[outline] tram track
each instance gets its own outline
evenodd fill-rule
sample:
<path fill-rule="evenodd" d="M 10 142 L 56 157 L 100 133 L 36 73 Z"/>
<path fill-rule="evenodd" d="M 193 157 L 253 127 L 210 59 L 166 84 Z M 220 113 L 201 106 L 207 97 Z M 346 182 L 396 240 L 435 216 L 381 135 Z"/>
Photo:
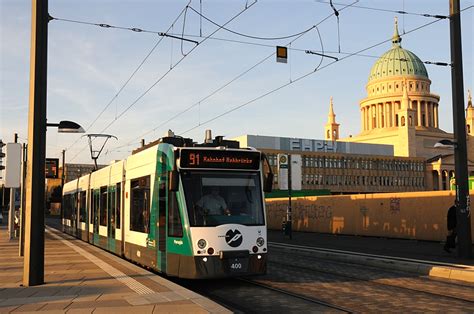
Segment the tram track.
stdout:
<path fill-rule="evenodd" d="M 269 285 L 264 284 L 260 282 L 248 279 L 242 278 L 238 278 L 237 280 L 251 284 L 260 287 L 273 291 L 289 296 L 307 301 L 316 304 L 321 305 L 330 309 L 337 310 L 346 313 L 352 313 L 353 310 L 333 304 L 315 298 L 311 298 L 303 295 L 294 293 L 289 291 L 273 287 Z"/>
<path fill-rule="evenodd" d="M 342 263 L 354 265 L 364 265 L 364 267 L 370 267 L 377 270 L 384 269 L 393 272 L 399 272 L 415 274 L 426 277 L 435 282 L 445 282 L 449 279 L 449 284 L 453 286 L 467 287 L 474 288 L 474 284 L 469 282 L 450 279 L 442 277 L 435 277 L 412 270 L 418 267 L 426 268 L 437 267 L 462 271 L 470 271 L 474 272 L 474 266 L 434 261 L 430 261 L 415 259 L 382 255 L 378 255 L 349 251 L 307 246 L 289 244 L 283 243 L 269 242 L 269 247 L 273 249 L 280 249 L 300 252 L 303 257 L 314 258 L 314 254 L 318 255 L 320 259 L 327 260 L 332 260 L 338 263 Z"/>
<path fill-rule="evenodd" d="M 294 262 L 298 258 L 293 258 L 291 262 L 283 262 L 284 258 L 277 261 L 273 259 L 268 261 L 271 264 L 281 265 L 276 268 L 287 267 L 293 268 L 299 271 L 304 270 L 318 273 L 326 275 L 330 274 L 337 277 L 352 280 L 356 280 L 360 282 L 366 282 L 373 286 L 386 286 L 399 289 L 403 291 L 410 291 L 427 295 L 438 298 L 442 298 L 474 304 L 474 299 L 468 299 L 456 296 L 455 292 L 449 293 L 446 288 L 451 288 L 447 286 L 452 286 L 461 288 L 474 287 L 474 285 L 460 284 L 453 282 L 447 283 L 443 281 L 426 278 L 426 280 L 432 281 L 438 285 L 443 294 L 424 289 L 418 289 L 414 287 L 409 287 L 407 282 L 397 283 L 399 284 L 387 282 L 389 280 L 393 280 L 393 278 L 386 278 L 385 280 L 381 278 L 377 279 L 366 278 L 362 275 L 357 275 L 356 271 L 352 275 L 335 271 L 331 271 L 331 268 L 326 268 L 323 270 L 317 268 L 317 266 L 310 267 Z M 392 274 L 397 273 L 393 271 L 385 270 L 387 273 Z M 337 262 L 342 264 L 351 265 L 346 262 Z M 380 270 L 370 266 L 375 272 Z M 302 255 L 306 258 L 314 258 L 307 255 Z M 422 285 L 422 283 L 416 283 L 416 282 L 411 285 Z M 309 264 L 316 265 L 319 260 Z M 421 280 L 416 277 L 411 280 Z M 425 283 L 424 287 L 428 287 Z M 431 290 L 435 289 L 433 286 Z"/>
<path fill-rule="evenodd" d="M 352 313 L 354 310 L 334 304 L 315 298 L 292 292 L 287 290 L 276 288 L 266 284 L 253 280 L 248 277 L 242 277 L 223 280 L 206 280 L 202 281 L 175 279 L 170 279 L 174 282 L 206 297 L 235 313 L 273 313 L 277 311 L 287 313 L 312 313 L 331 312 Z"/>

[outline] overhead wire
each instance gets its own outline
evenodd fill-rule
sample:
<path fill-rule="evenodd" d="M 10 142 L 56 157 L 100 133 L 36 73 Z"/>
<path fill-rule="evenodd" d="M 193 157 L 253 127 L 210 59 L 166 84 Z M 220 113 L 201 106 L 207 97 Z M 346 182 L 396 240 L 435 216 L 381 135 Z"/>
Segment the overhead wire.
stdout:
<path fill-rule="evenodd" d="M 353 7 L 365 9 L 369 9 L 381 11 L 392 12 L 402 14 L 407 14 L 418 15 L 420 16 L 437 18 L 436 22 L 447 17 L 444 16 L 424 14 L 409 12 L 382 9 L 366 7 L 358 6 L 353 6 Z M 273 45 L 268 45 L 257 43 L 247 42 L 236 40 L 227 39 L 208 36 L 206 39 L 219 40 L 230 42 L 269 47 L 273 47 Z M 378 58 L 377 56 L 365 55 L 359 52 L 351 53 L 343 52 L 339 52 L 342 54 L 347 54 L 347 56 L 340 59 L 342 60 L 352 56 L 361 56 L 365 57 Z M 440 62 L 422 61 L 426 64 L 447 65 L 451 64 Z M 292 48 L 292 50 L 305 51 L 304 49 L 300 49 Z M 464 8 L 462 11 L 472 8 L 472 4 L 471 6 Z M 199 124 L 199 126 L 208 123 L 212 121 L 208 121 Z M 320 69 L 325 68 L 331 64 L 333 64 L 336 62 L 333 62 Z M 291 83 L 298 81 L 302 78 L 299 78 Z M 195 35 L 185 35 L 188 37 L 191 37 Z M 365 49 L 360 51 L 362 52 L 369 49 Z M 337 5 L 342 5 L 338 3 L 334 3 Z M 318 2 L 327 3 L 320 1 Z M 188 130 L 184 132 L 191 131 Z M 129 144 L 125 146 L 130 146 Z M 311 74 L 315 72 L 311 72 Z M 256 99 L 251 102 L 256 100 Z"/>
<path fill-rule="evenodd" d="M 208 99 L 243 76 L 248 73 L 255 68 L 266 61 L 270 58 L 275 55 L 275 51 L 255 64 L 232 79 L 215 90 L 205 97 L 194 103 L 165 121 L 159 124 L 159 125 L 128 142 L 127 144 L 119 146 L 108 151 L 115 151 L 113 150 L 135 145 L 135 141 L 155 131 L 159 128 L 165 125 L 195 107 L 199 105 L 204 101 Z M 324 54 L 324 48 L 322 38 L 318 28 L 318 26 L 329 18 L 335 14 L 332 13 L 316 24 L 311 28 L 315 28 L 317 30 L 323 54 Z M 290 41 L 286 46 L 290 45 L 295 41 L 305 34 L 307 33 L 303 32 L 296 38 Z M 322 57 L 320 62 L 317 67 L 321 65 L 324 57 Z M 350 4 L 340 10 L 343 10 L 351 6 Z M 354 3 L 358 3 L 358 0 L 353 2 Z M 270 47 L 274 47 L 273 45 Z"/>
<path fill-rule="evenodd" d="M 119 119 L 127 112 L 140 100 L 161 81 L 174 69 L 193 51 L 199 46 L 197 45 L 179 60 L 176 63 L 172 68 L 168 70 L 149 87 L 138 97 L 125 109 L 113 120 L 103 129 L 99 132 L 102 133 L 106 130 Z M 225 23 L 224 26 L 228 24 L 234 20 L 258 2 L 256 0 L 249 5 L 248 5 L 242 10 Z M 207 40 L 211 36 L 220 30 L 222 28 L 218 28 L 209 35 L 207 36 L 198 44 L 201 44 Z M 74 158 L 80 153 L 83 151 L 79 151 Z M 189 4 L 188 7 L 193 8 Z"/>
<path fill-rule="evenodd" d="M 180 135 L 183 135 L 191 131 L 218 119 L 252 103 L 278 91 L 309 76 L 330 66 L 336 63 L 344 60 L 368 50 L 372 49 L 383 44 L 392 40 L 391 38 L 377 43 L 365 48 L 361 49 L 356 52 L 347 55 L 336 61 L 331 62 L 321 67 L 307 73 L 290 82 L 281 85 L 267 92 L 248 101 L 244 103 L 234 107 L 203 122 L 182 132 L 176 132 Z M 442 18 L 426 23 L 420 26 L 410 30 L 405 33 L 408 34 L 443 20 Z"/>
<path fill-rule="evenodd" d="M 172 69 L 170 69 L 153 83 L 153 84 L 134 101 L 124 110 L 120 113 L 118 117 L 106 126 L 101 132 L 101 133 L 108 129 L 112 124 L 120 118 L 129 110 L 142 98 L 154 87 L 164 78 L 165 78 Z M 224 25 L 228 24 L 247 10 L 253 6 L 256 2 L 255 0 L 254 2 L 240 12 L 225 23 Z M 197 46 L 195 46 L 174 65 L 173 69 L 183 61 L 189 54 L 190 53 L 195 50 Z M 213 34 L 220 30 L 220 27 L 213 32 L 209 35 L 204 38 L 199 44 L 201 44 L 209 38 Z"/>
<path fill-rule="evenodd" d="M 85 128 L 86 132 L 90 130 L 90 129 L 98 120 L 102 115 L 109 107 L 118 97 L 125 88 L 135 75 L 141 68 L 162 41 L 164 37 L 160 37 L 160 38 L 139 64 L 128 78 L 122 85 L 119 90 L 111 99 L 88 127 Z M 175 19 L 167 31 L 168 33 L 172 28 L 173 26 L 178 20 L 184 12 L 186 8 L 184 8 Z M 83 137 L 81 136 L 74 141 L 66 150 L 70 149 Z M 72 160 L 77 157 L 78 154 L 84 150 L 87 146 L 83 149 L 70 160 Z M 114 116 L 117 117 L 117 111 Z M 87 24 L 94 24 L 92 23 L 84 23 Z M 63 20 L 61 19 L 55 18 L 58 20 Z M 186 4 L 189 5 L 190 1 Z"/>
<path fill-rule="evenodd" d="M 425 17 L 430 18 L 443 19 L 447 19 L 450 17 L 449 16 L 434 14 L 422 13 L 412 12 L 408 12 L 404 10 L 395 10 L 373 7 L 358 5 L 354 5 L 353 8 L 354 8 L 377 11 L 394 13 L 406 15 L 413 15 Z M 340 3 L 332 2 L 332 0 L 328 1 L 320 0 L 314 0 L 315 2 L 324 4 L 328 4 L 332 3 L 334 5 L 345 5 L 344 3 Z"/>
<path fill-rule="evenodd" d="M 101 27 L 102 28 L 107 28 L 125 30 L 134 32 L 139 33 L 147 33 L 156 34 L 163 37 L 169 37 L 182 40 L 184 41 L 188 41 L 192 42 L 196 44 L 198 43 L 197 41 L 193 41 L 185 38 L 181 38 L 174 36 L 168 34 L 167 31 L 165 32 L 160 31 L 148 30 L 136 27 L 129 27 L 119 26 L 103 23 L 95 23 L 77 20 L 68 19 L 55 17 L 50 16 L 50 20 L 56 20 L 66 22 L 81 24 Z"/>
<path fill-rule="evenodd" d="M 261 40 L 281 40 L 299 36 L 310 31 L 314 28 L 314 25 L 300 32 L 294 34 L 277 37 L 263 37 L 250 35 L 235 31 L 225 27 L 226 26 L 221 25 L 207 17 L 193 8 L 191 6 L 190 9 L 194 11 L 197 14 L 212 24 L 226 31 L 242 37 L 244 37 Z"/>

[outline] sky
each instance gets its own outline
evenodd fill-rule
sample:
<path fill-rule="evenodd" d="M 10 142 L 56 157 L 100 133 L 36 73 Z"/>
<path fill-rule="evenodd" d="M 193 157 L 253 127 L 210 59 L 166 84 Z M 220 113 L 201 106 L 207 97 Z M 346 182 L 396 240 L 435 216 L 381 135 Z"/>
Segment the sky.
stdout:
<path fill-rule="evenodd" d="M 423 61 L 450 63 L 450 43 L 449 20 L 439 20 L 422 14 L 449 15 L 449 0 L 334 0 L 334 7 L 339 13 L 339 23 L 328 1 L 322 0 L 271 1 L 267 0 L 193 0 L 189 1 L 113 0 L 49 0 L 49 13 L 54 19 L 48 25 L 48 58 L 47 117 L 49 124 L 71 119 L 84 127 L 87 134 L 96 133 L 115 135 L 107 143 L 99 159 L 99 164 L 125 158 L 139 145 L 142 138 L 147 142 L 161 138 L 169 128 L 177 134 L 202 143 L 206 129 L 211 129 L 214 136 L 221 135 L 230 138 L 245 134 L 322 139 L 332 96 L 341 138 L 359 134 L 360 130 L 359 101 L 366 97 L 365 87 L 371 67 L 382 54 L 390 49 L 396 16 L 403 47 L 413 52 Z M 13 141 L 13 133 L 18 133 L 20 142 L 27 142 L 28 124 L 31 24 L 31 0 L 0 0 L 0 137 L 5 142 Z M 87 138 L 82 134 L 61 134 L 49 127 L 47 134 L 47 158 L 60 158 L 62 150 L 66 149 L 66 163 L 92 163 Z M 451 68 L 426 64 L 433 93 L 440 95 L 439 112 L 440 128 L 452 133 Z M 463 53 L 464 93 L 467 100 L 467 89 L 473 89 L 474 0 L 463 0 L 460 8 L 467 8 L 461 15 Z M 276 63 L 275 46 L 289 46 L 288 63 Z M 93 150 L 99 149 L 102 144 L 98 138 L 93 144 Z M 324 54 L 328 57 L 305 53 L 306 49 Z M 115 27 L 105 28 L 90 24 L 107 24 Z M 180 38 L 161 37 L 160 32 Z M 131 27 L 147 31 L 135 32 Z M 411 14 L 401 14 L 393 11 L 404 11 Z"/>

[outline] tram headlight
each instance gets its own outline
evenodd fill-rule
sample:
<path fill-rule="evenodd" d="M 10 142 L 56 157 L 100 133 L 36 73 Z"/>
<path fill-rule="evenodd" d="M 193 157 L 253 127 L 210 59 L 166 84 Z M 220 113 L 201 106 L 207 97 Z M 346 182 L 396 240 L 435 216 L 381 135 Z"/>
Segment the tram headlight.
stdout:
<path fill-rule="evenodd" d="M 265 243 L 265 241 L 263 237 L 259 237 L 258 239 L 257 237 L 256 243 L 259 247 L 263 246 Z"/>
<path fill-rule="evenodd" d="M 200 239 L 197 244 L 200 249 L 204 249 L 207 245 L 207 244 L 206 240 L 202 239 Z"/>

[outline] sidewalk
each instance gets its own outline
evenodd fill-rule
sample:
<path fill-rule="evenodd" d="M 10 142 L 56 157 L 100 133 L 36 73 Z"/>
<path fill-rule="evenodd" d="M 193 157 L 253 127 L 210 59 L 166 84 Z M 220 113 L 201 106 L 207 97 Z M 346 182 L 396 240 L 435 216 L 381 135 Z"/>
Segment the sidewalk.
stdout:
<path fill-rule="evenodd" d="M 21 287 L 23 272 L 23 258 L 18 257 L 18 240 L 8 240 L 7 229 L 3 224 L 0 228 L 0 313 L 35 311 L 52 311 L 60 313 L 99 313 L 103 312 L 126 313 L 168 313 L 172 312 L 189 313 L 228 313 L 228 310 L 212 301 L 109 253 L 47 227 L 45 238 L 45 284 L 32 287 Z"/>
<path fill-rule="evenodd" d="M 390 268 L 417 273 L 423 275 L 474 282 L 474 259 L 462 259 L 457 257 L 455 249 L 450 253 L 443 251 L 443 243 L 427 241 L 356 236 L 327 234 L 303 232 L 293 232 L 291 240 L 280 231 L 274 230 L 268 230 L 268 242 L 281 243 L 298 246 L 306 246 L 328 250 L 318 254 L 323 258 L 328 258 L 348 262 L 370 264 L 376 267 Z M 352 252 L 360 255 L 349 255 L 344 252 Z M 396 261 L 389 258 L 400 258 Z"/>

